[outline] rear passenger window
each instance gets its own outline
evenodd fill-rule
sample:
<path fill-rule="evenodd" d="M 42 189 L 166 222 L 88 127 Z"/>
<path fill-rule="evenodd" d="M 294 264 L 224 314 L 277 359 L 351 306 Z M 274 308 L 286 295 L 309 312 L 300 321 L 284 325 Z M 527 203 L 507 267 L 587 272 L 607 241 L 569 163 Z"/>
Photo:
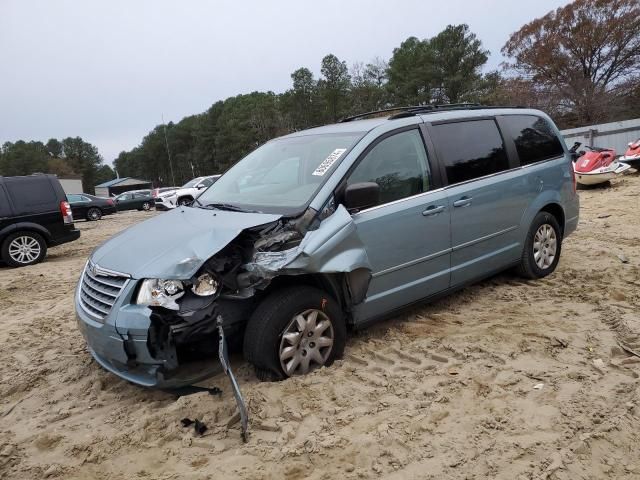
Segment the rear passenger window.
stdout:
<path fill-rule="evenodd" d="M 5 186 L 13 202 L 17 214 L 37 213 L 54 210 L 58 209 L 58 198 L 48 177 L 35 177 L 31 178 L 21 177 L 7 178 L 5 181 Z"/>
<path fill-rule="evenodd" d="M 380 203 L 382 204 L 412 196 L 429 190 L 430 182 L 430 172 L 423 141 L 420 132 L 414 129 L 396 134 L 382 140 L 373 147 L 359 163 L 348 178 L 348 185 L 363 182 L 376 182 L 380 187 Z"/>
<path fill-rule="evenodd" d="M 521 165 L 526 165 L 556 157 L 562 156 L 564 151 L 560 142 L 549 123 L 544 119 L 536 116 L 514 115 L 505 118 L 505 123 L 510 134 L 514 140 Z"/>
<path fill-rule="evenodd" d="M 500 133 L 494 120 L 476 120 L 433 125 L 434 136 L 433 140 L 437 151 L 445 167 L 449 185 L 459 183 L 503 171 L 509 168 L 508 160 Z"/>

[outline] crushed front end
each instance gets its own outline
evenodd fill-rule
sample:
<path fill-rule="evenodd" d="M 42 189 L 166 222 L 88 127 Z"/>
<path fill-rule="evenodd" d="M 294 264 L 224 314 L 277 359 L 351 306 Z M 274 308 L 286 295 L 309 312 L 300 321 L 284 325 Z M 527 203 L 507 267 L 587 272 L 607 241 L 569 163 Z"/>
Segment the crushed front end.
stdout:
<path fill-rule="evenodd" d="M 241 345 L 245 327 L 251 315 L 276 278 L 315 275 L 342 278 L 342 283 L 336 282 L 333 294 L 341 299 L 346 310 L 364 299 L 370 276 L 368 260 L 351 218 L 343 207 L 319 214 L 310 209 L 295 220 L 265 215 L 217 211 L 213 214 L 202 209 L 180 208 L 152 220 L 144 231 L 136 231 L 142 224 L 120 234 L 96 249 L 82 273 L 75 296 L 78 323 L 92 355 L 101 366 L 127 380 L 147 387 L 170 388 L 190 385 L 222 371 L 218 358 L 219 329 L 220 324 L 231 348 Z M 148 243 L 147 237 L 155 229 L 163 232 L 161 250 Z M 186 228 L 192 228 L 190 238 L 184 238 Z M 221 225 L 218 229 L 206 220 Z M 182 221 L 182 228 L 175 227 Z"/>

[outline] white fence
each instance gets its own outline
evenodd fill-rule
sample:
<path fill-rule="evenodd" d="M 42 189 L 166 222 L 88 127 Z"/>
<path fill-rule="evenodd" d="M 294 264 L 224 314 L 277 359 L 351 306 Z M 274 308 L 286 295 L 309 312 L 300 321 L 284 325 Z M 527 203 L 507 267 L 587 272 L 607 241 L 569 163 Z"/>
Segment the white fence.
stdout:
<path fill-rule="evenodd" d="M 636 119 L 608 123 L 563 130 L 561 132 L 565 139 L 566 143 L 569 148 L 576 142 L 580 142 L 583 145 L 605 148 L 603 147 L 614 148 L 619 155 L 624 154 L 628 147 L 628 143 L 634 142 L 640 138 L 640 118 Z"/>

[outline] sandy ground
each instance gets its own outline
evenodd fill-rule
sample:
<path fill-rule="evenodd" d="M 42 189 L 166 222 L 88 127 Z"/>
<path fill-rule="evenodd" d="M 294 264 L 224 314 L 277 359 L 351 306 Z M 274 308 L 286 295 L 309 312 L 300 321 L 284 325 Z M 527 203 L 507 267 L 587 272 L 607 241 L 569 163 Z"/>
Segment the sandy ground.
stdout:
<path fill-rule="evenodd" d="M 81 269 L 92 248 L 111 235 L 153 213 L 132 212 L 106 218 L 98 223 L 79 222 L 81 240 L 52 250 L 46 263 L 17 270 L 0 268 L 0 478 L 30 479 L 53 478 L 101 479 L 164 478 L 382 478 L 403 479 L 450 478 L 555 479 L 640 478 L 640 358 L 621 350 L 619 342 L 640 353 L 640 176 L 628 176 L 605 189 L 581 191 L 582 215 L 578 232 L 567 239 L 557 272 L 542 281 L 525 281 L 506 273 L 350 337 L 344 360 L 308 376 L 277 383 L 259 383 L 240 359 L 233 361 L 251 412 L 249 443 L 241 444 L 238 424 L 233 421 L 235 406 L 227 379 L 220 375 L 204 384 L 223 388 L 222 397 L 199 393 L 183 397 L 133 386 L 102 370 L 88 355 L 75 323 L 71 296 Z M 200 418 L 209 428 L 202 437 L 179 424 L 182 417 Z"/>

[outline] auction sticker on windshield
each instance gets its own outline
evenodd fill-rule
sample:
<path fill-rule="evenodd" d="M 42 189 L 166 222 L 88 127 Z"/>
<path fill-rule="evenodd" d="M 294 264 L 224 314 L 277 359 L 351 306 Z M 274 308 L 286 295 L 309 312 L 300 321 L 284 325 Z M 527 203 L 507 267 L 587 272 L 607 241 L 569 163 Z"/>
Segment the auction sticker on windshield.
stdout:
<path fill-rule="evenodd" d="M 345 148 L 335 149 L 313 172 L 312 175 L 317 176 L 323 176 L 340 157 L 346 150 Z"/>

